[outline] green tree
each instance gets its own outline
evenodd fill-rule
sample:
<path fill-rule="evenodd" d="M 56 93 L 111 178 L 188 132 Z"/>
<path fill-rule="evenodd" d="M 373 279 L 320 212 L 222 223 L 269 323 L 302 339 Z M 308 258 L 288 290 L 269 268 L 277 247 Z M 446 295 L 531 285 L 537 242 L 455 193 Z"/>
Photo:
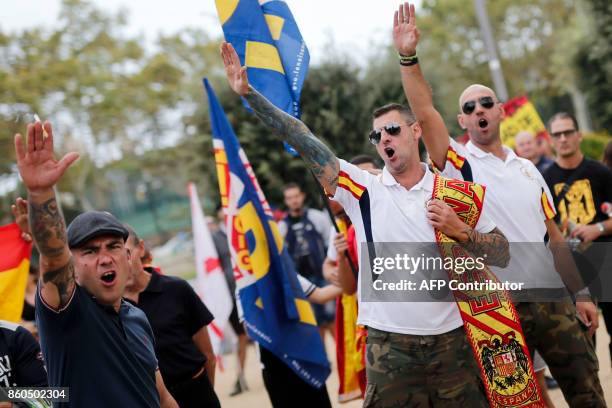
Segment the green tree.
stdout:
<path fill-rule="evenodd" d="M 127 24 L 127 16 L 122 12 L 112 15 L 101 11 L 88 2 L 79 0 L 64 0 L 57 21 L 50 29 L 33 28 L 12 35 L 0 33 L 0 50 L 5 57 L 0 65 L 0 94 L 2 98 L 0 121 L 4 130 L 0 135 L 0 146 L 7 154 L 0 156 L 0 173 L 15 173 L 12 134 L 24 131 L 26 123 L 32 120 L 34 112 L 53 121 L 59 152 L 78 149 L 82 157 L 73 170 L 68 173 L 60 186 L 61 190 L 74 191 L 78 206 L 89 209 L 104 203 L 104 195 L 87 192 L 107 191 L 109 184 L 99 167 L 121 158 L 138 162 L 145 151 L 174 145 L 183 135 L 196 136 L 195 128 L 192 123 L 193 116 L 203 114 L 201 78 L 206 72 L 218 77 L 221 65 L 217 53 L 218 41 L 210 39 L 202 30 L 187 29 L 170 36 L 160 36 L 154 52 L 147 52 L 139 39 L 127 37 L 123 31 Z M 173 163 L 173 170 L 184 165 L 185 161 Z"/>
<path fill-rule="evenodd" d="M 543 0 L 536 2 L 529 0 L 498 0 L 487 2 L 487 8 L 496 41 L 510 96 L 516 96 L 527 93 L 536 106 L 548 106 L 550 100 L 568 93 L 567 82 L 560 79 L 558 65 L 550 63 L 552 54 L 562 55 L 566 65 L 571 62 L 572 54 L 561 54 L 561 48 L 568 45 L 559 42 L 559 32 L 568 27 L 575 28 L 576 5 L 570 0 Z M 481 83 L 492 86 L 486 51 L 472 3 L 459 0 L 424 0 L 417 12 L 417 21 L 422 34 L 419 49 L 420 63 L 434 91 L 435 101 L 453 135 L 462 133 L 457 125 L 456 116 L 458 109 L 457 101 L 461 91 L 471 83 Z M 388 63 L 397 64 L 397 59 L 390 58 Z M 394 49 L 388 48 L 389 55 L 395 55 Z"/>
<path fill-rule="evenodd" d="M 579 51 L 576 56 L 576 64 L 578 68 L 578 77 L 581 85 L 585 90 L 593 122 L 596 127 L 605 129 L 609 132 L 612 131 L 612 28 L 612 9 L 608 0 L 589 0 L 584 2 L 588 5 L 592 22 L 580 46 Z"/>

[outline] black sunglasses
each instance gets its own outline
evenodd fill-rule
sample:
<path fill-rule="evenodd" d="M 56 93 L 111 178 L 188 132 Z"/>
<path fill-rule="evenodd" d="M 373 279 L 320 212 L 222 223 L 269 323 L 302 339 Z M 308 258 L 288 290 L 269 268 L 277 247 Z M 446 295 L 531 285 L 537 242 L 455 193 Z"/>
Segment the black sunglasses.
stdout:
<path fill-rule="evenodd" d="M 561 136 L 565 136 L 566 138 L 572 136 L 577 132 L 576 129 L 570 129 L 566 130 L 557 132 L 551 133 L 551 136 L 555 139 L 557 139 L 561 137 Z"/>
<path fill-rule="evenodd" d="M 369 139 L 372 144 L 376 145 L 380 142 L 383 130 L 385 130 L 388 134 L 392 136 L 396 136 L 400 133 L 401 129 L 401 125 L 394 123 L 390 123 L 381 128 L 373 130 L 369 133 Z"/>
<path fill-rule="evenodd" d="M 467 115 L 471 114 L 475 110 L 477 101 L 482 107 L 486 109 L 490 109 L 496 104 L 493 98 L 489 96 L 484 96 L 477 100 L 473 100 L 467 101 L 462 105 L 462 109 L 463 113 Z"/>

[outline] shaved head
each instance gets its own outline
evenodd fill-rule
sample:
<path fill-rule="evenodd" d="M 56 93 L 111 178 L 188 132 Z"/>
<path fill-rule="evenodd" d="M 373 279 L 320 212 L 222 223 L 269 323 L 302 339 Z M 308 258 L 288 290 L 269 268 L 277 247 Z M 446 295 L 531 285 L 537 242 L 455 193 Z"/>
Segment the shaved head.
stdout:
<path fill-rule="evenodd" d="M 535 136 L 531 132 L 527 131 L 521 131 L 516 134 L 515 139 L 515 150 L 518 156 L 531 160 L 535 164 L 540 160 L 540 156 L 537 149 L 537 145 Z"/>
<path fill-rule="evenodd" d="M 525 140 L 530 140 L 528 139 L 535 140 L 535 137 L 531 132 L 527 131 L 522 131 L 518 133 L 517 133 L 515 137 L 515 143 L 519 143 Z"/>
<path fill-rule="evenodd" d="M 490 94 L 488 95 L 493 96 L 494 100 L 498 100 L 496 95 L 494 91 L 490 88 L 484 85 L 480 84 L 472 84 L 465 89 L 461 94 L 459 100 L 459 110 L 461 111 L 464 101 L 472 94 L 476 92 L 481 93 L 479 92 Z"/>
<path fill-rule="evenodd" d="M 457 116 L 458 122 L 461 128 L 467 131 L 471 142 L 482 148 L 495 144 L 501 150 L 500 125 L 504 117 L 504 110 L 495 93 L 491 88 L 481 84 L 472 84 L 465 89 L 461 94 L 459 100 L 459 112 Z M 465 113 L 463 107 L 467 105 Z"/>

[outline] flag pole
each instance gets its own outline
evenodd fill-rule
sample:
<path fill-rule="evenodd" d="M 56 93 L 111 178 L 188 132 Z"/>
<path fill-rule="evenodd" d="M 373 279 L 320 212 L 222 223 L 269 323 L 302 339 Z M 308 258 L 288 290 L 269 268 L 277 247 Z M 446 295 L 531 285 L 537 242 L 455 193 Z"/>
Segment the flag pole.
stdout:
<path fill-rule="evenodd" d="M 312 176 L 318 189 L 319 193 L 323 200 L 324 205 L 333 226 L 337 234 L 341 232 L 336 222 L 335 217 L 328 202 L 328 198 L 323 188 L 311 168 L 310 173 Z M 356 266 L 353 262 L 347 250 L 344 250 L 344 254 L 348 262 L 352 272 L 356 280 L 358 276 L 358 270 Z"/>

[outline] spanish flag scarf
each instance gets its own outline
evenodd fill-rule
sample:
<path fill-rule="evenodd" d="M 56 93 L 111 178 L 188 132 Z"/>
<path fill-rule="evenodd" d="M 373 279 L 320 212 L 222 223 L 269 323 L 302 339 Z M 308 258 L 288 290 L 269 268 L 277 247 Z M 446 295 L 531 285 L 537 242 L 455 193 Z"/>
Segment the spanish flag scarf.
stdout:
<path fill-rule="evenodd" d="M 502 290 L 493 291 L 479 290 L 453 290 L 466 333 L 479 366 L 491 407 L 527 407 L 534 408 L 545 407 L 535 375 L 531 359 L 522 330 L 518 316 L 507 292 Z M 483 208 L 485 188 L 479 184 L 445 178 L 435 174 L 432 198 L 442 200 L 452 208 L 462 221 L 470 227 L 475 228 Z M 448 269 L 449 279 L 461 282 L 500 282 L 486 265 L 483 269 L 477 270 L 473 269 L 460 273 Z M 472 257 L 464 247 L 437 229 L 435 235 L 442 256 L 455 258 Z"/>

